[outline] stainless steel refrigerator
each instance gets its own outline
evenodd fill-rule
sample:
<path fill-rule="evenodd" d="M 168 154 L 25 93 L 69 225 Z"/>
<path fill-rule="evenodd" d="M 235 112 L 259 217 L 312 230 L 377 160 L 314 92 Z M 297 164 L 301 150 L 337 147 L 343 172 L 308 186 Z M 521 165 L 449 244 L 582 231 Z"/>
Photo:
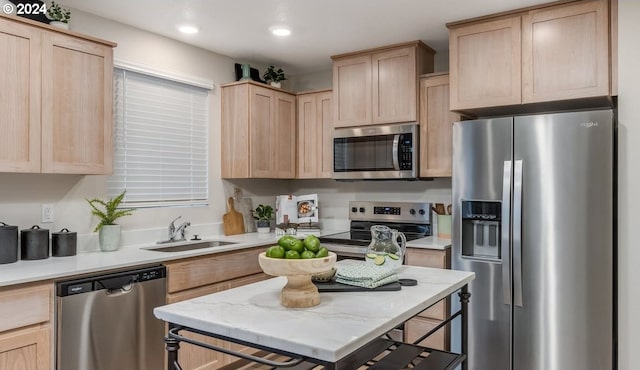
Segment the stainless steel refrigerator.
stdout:
<path fill-rule="evenodd" d="M 614 113 L 609 109 L 455 122 L 453 130 L 453 203 L 452 268 L 474 272 L 477 276 L 470 286 L 468 366 L 469 370 L 609 370 L 615 368 L 614 284 L 615 228 L 614 202 L 615 152 L 615 130 Z"/>

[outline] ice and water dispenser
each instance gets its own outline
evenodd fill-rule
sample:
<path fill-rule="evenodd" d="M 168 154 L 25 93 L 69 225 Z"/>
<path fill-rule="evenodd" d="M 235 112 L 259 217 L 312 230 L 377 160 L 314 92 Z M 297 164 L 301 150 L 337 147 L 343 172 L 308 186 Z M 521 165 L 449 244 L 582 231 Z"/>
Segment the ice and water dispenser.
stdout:
<path fill-rule="evenodd" d="M 501 209 L 501 202 L 497 201 L 480 201 L 471 200 L 467 201 L 462 201 L 461 211 L 462 237 L 462 256 L 477 259 L 481 259 L 497 261 L 501 259 L 500 237 Z"/>

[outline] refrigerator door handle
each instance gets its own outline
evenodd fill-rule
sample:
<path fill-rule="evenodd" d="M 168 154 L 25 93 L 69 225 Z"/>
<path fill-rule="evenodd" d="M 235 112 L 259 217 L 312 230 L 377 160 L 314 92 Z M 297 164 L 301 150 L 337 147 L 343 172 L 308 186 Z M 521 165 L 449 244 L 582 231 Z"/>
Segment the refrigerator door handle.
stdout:
<path fill-rule="evenodd" d="M 511 185 L 512 161 L 504 161 L 503 178 L 502 201 L 501 211 L 502 215 L 501 228 L 501 244 L 502 266 L 502 281 L 504 304 L 511 305 L 511 298 L 510 257 L 510 215 L 511 193 Z"/>
<path fill-rule="evenodd" d="M 516 160 L 514 164 L 514 184 L 513 217 L 513 266 L 514 302 L 515 306 L 523 307 L 522 270 L 522 195 L 523 173 L 523 160 Z"/>

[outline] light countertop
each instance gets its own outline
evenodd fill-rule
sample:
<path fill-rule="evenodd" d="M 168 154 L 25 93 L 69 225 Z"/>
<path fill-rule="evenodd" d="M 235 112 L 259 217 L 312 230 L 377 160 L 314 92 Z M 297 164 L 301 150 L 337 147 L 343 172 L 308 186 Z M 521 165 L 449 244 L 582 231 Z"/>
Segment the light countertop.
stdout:
<path fill-rule="evenodd" d="M 74 256 L 64 257 L 51 257 L 41 260 L 20 261 L 13 263 L 0 265 L 0 287 L 31 282 L 54 279 L 63 279 L 71 276 L 144 265 L 157 264 L 167 261 L 230 251 L 271 244 L 275 243 L 279 237 L 272 233 L 250 233 L 227 236 L 221 235 L 204 236 L 202 241 L 218 240 L 236 242 L 237 244 L 178 252 L 162 252 L 152 251 L 144 248 L 159 246 L 155 244 L 147 244 L 122 247 L 118 250 L 113 252 L 82 252 Z M 450 243 L 443 239 L 438 239 L 434 237 L 427 237 L 407 243 L 407 246 L 417 248 L 446 249 Z M 322 235 L 333 234 L 344 230 L 323 230 Z"/>
<path fill-rule="evenodd" d="M 410 266 L 402 266 L 398 274 L 402 278 L 412 278 L 418 281 L 417 286 L 404 286 L 398 291 L 382 291 L 321 293 L 320 305 L 309 308 L 287 308 L 280 305 L 280 293 L 287 280 L 283 277 L 278 277 L 221 292 L 155 308 L 154 315 L 165 321 L 271 348 L 285 350 L 299 355 L 324 361 L 335 362 L 402 323 L 465 285 L 474 279 L 474 273 L 470 272 Z M 353 260 L 338 261 L 337 267 L 344 263 L 353 263 Z"/>

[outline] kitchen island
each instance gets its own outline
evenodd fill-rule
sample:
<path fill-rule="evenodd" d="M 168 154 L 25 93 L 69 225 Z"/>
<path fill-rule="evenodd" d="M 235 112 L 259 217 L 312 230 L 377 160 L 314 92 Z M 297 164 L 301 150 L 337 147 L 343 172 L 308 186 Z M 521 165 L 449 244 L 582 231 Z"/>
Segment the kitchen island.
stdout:
<path fill-rule="evenodd" d="M 463 308 L 468 298 L 465 286 L 474 279 L 474 274 L 469 272 L 409 266 L 402 266 L 398 274 L 400 278 L 415 279 L 419 283 L 415 286 L 404 286 L 398 291 L 381 291 L 322 293 L 319 306 L 301 309 L 286 308 L 280 305 L 280 292 L 287 280 L 282 276 L 229 290 L 155 308 L 154 313 L 156 317 L 169 323 L 173 328 L 167 339 L 170 364 L 177 353 L 177 343 L 185 338 L 179 335 L 180 330 L 194 331 L 289 356 L 293 362 L 305 362 L 322 365 L 329 369 L 347 369 L 353 366 L 354 357 L 359 361 L 363 350 L 379 344 L 379 338 L 435 303 L 459 290 L 462 292 Z M 463 338 L 465 338 L 466 322 L 463 312 Z M 337 264 L 349 263 L 353 262 L 345 259 Z"/>

